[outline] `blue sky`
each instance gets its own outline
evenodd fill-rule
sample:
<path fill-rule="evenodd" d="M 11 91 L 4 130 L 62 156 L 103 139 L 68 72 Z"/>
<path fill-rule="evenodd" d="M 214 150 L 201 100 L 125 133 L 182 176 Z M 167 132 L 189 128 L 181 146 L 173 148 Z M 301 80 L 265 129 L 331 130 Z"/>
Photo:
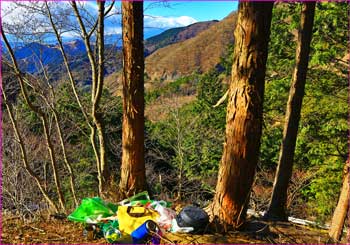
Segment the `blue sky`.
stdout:
<path fill-rule="evenodd" d="M 160 4 L 157 5 L 160 7 L 152 6 L 152 2 L 144 2 L 145 10 L 145 14 L 164 16 L 189 16 L 199 21 L 211 20 L 215 19 L 220 20 L 227 16 L 231 12 L 237 9 L 238 5 L 238 1 L 170 1 L 166 3 L 170 6 L 168 7 L 164 7 Z"/>
<path fill-rule="evenodd" d="M 163 30 L 176 27 L 185 26 L 199 21 L 216 20 L 221 20 L 233 11 L 238 9 L 238 1 L 234 1 L 229 1 L 144 1 L 144 12 L 145 18 L 144 22 L 145 28 L 145 33 L 152 32 L 151 28 Z M 120 9 L 121 2 L 116 2 L 116 6 Z M 105 26 L 109 27 L 108 21 Z M 91 6 L 96 4 L 91 2 Z M 153 32 L 158 33 L 154 29 Z"/>
<path fill-rule="evenodd" d="M 165 30 L 176 27 L 186 26 L 199 21 L 216 20 L 221 20 L 238 7 L 238 1 L 234 1 L 229 1 L 144 1 L 144 14 L 145 38 L 158 34 Z M 31 20 L 31 18 L 27 16 L 26 11 L 15 6 L 9 1 L 1 2 L 1 15 L 3 19 L 3 22 L 16 23 L 23 26 Z M 110 18 L 107 18 L 105 24 L 105 35 L 121 35 L 121 26 L 120 15 L 114 15 Z M 89 1 L 79 1 L 79 3 L 82 7 L 87 9 L 92 16 L 97 16 L 97 6 L 95 1 Z M 71 32 L 66 32 L 63 37 L 67 40 L 77 38 L 77 33 Z M 121 1 L 117 1 L 114 10 L 111 12 L 120 12 Z M 64 5 L 70 8 L 68 2 L 63 1 L 60 5 Z M 39 2 L 37 3 L 27 3 L 30 4 L 43 4 Z M 107 3 L 108 6 L 111 2 Z"/>

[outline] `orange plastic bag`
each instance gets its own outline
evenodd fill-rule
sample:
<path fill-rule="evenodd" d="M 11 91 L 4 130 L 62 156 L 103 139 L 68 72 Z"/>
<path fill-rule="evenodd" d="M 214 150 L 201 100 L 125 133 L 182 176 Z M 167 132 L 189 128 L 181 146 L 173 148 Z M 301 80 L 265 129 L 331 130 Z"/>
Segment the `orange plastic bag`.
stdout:
<path fill-rule="evenodd" d="M 156 222 L 159 216 L 158 212 L 147 208 L 141 207 L 123 206 L 119 206 L 118 208 L 117 215 L 119 223 L 119 230 L 123 233 L 130 234 L 137 228 L 142 225 L 145 221 L 150 220 L 154 220 L 152 221 Z"/>

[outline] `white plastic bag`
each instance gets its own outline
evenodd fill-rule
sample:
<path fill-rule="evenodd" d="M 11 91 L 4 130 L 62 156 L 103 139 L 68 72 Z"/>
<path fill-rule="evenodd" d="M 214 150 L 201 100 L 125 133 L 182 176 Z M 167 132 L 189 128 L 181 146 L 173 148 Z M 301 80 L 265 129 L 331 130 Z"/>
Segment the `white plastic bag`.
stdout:
<path fill-rule="evenodd" d="M 177 223 L 176 219 L 173 219 L 172 221 L 172 225 L 170 231 L 173 233 L 179 232 L 182 233 L 188 233 L 193 231 L 195 229 L 192 227 L 179 227 Z"/>
<path fill-rule="evenodd" d="M 172 224 L 172 220 L 176 217 L 176 213 L 174 210 L 164 207 L 164 204 L 162 205 L 161 201 L 157 203 L 152 203 L 152 207 L 158 212 L 160 216 L 159 217 L 157 220 L 158 225 L 165 230 L 169 231 L 171 228 Z"/>

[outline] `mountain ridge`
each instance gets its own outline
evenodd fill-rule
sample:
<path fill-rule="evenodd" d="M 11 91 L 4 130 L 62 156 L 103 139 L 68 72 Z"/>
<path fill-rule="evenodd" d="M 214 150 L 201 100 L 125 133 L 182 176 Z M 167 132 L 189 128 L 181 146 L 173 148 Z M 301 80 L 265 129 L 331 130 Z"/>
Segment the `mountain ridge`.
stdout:
<path fill-rule="evenodd" d="M 220 62 L 220 58 L 226 54 L 228 46 L 234 42 L 233 32 L 237 17 L 236 12 L 233 12 L 222 20 L 209 26 L 207 29 L 200 32 L 195 36 L 184 41 L 179 42 L 166 46 L 155 51 L 145 59 L 145 71 L 148 77 L 152 80 L 172 80 L 184 75 L 189 75 L 195 72 L 204 73 L 216 67 Z"/>
<path fill-rule="evenodd" d="M 212 25 L 218 22 L 217 20 L 207 21 L 197 22 L 187 26 L 174 28 L 169 29 L 159 34 L 149 38 L 145 40 L 145 55 L 147 56 L 154 52 L 158 49 L 169 45 L 175 43 L 183 41 L 192 38 L 201 32 L 207 29 Z"/>

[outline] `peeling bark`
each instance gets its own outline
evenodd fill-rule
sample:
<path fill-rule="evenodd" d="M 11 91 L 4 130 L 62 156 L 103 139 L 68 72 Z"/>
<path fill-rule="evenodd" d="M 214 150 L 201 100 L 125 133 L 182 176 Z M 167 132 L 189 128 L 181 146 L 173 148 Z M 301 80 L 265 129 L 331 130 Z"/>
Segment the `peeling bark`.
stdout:
<path fill-rule="evenodd" d="M 232 69 L 232 81 L 230 85 L 228 96 L 228 103 L 226 121 L 226 135 L 223 153 L 219 170 L 219 174 L 214 201 L 212 206 L 213 218 L 215 222 L 225 229 L 229 226 L 236 228 L 240 226 L 244 221 L 251 188 L 253 181 L 258 158 L 262 126 L 262 113 L 265 73 L 273 3 L 241 2 L 239 6 L 239 11 L 237 25 L 234 33 L 235 37 L 234 57 Z"/>

